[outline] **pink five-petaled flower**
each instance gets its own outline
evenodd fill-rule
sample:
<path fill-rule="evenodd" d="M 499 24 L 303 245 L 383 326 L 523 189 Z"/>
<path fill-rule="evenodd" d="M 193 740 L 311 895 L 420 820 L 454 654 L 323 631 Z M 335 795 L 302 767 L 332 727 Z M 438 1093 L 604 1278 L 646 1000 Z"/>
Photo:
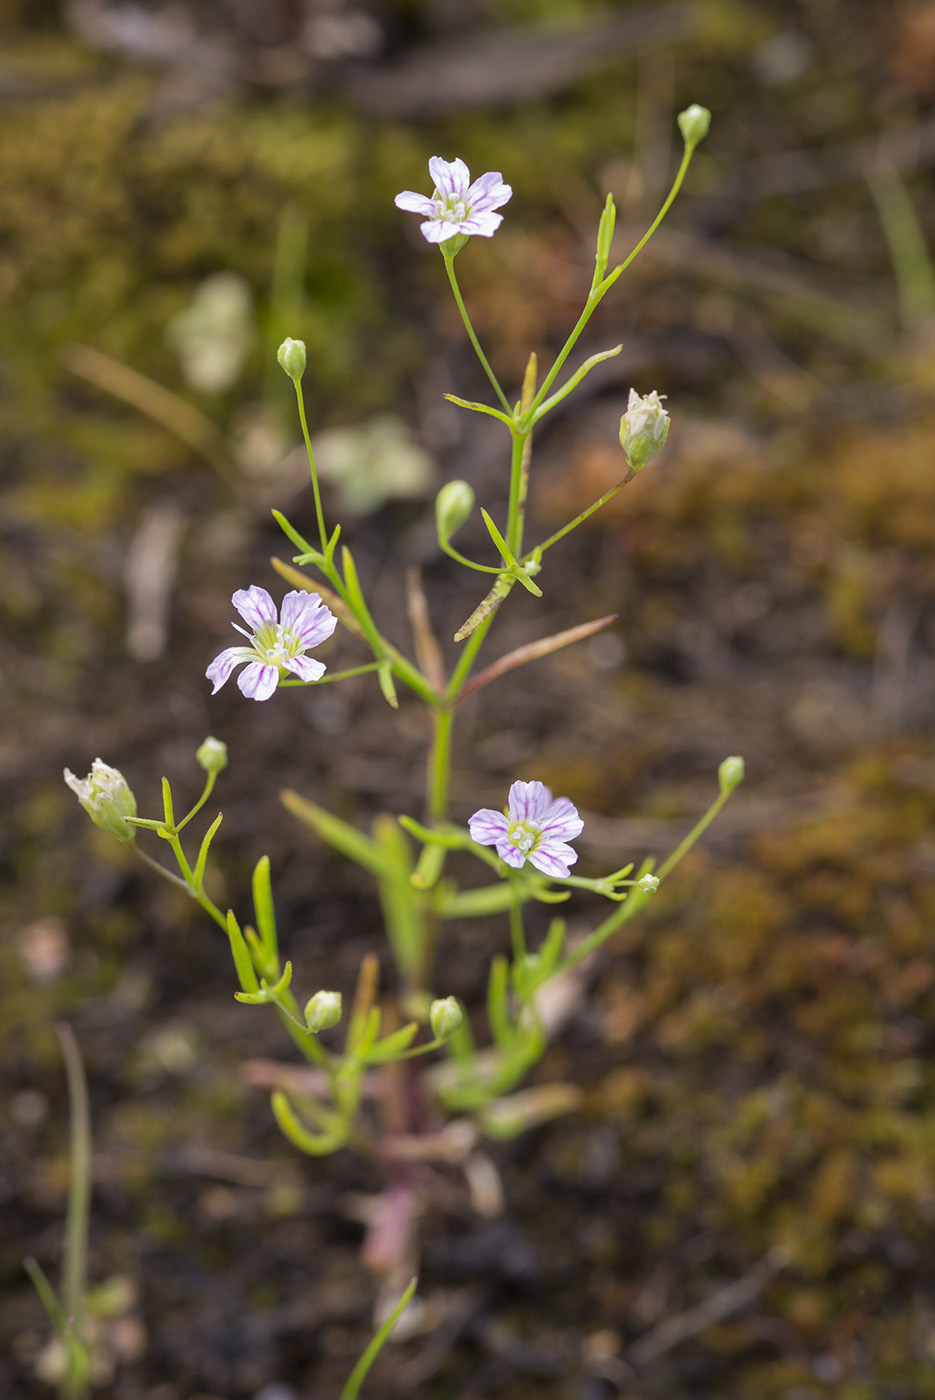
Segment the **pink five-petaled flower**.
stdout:
<path fill-rule="evenodd" d="M 213 682 L 215 694 L 222 687 L 238 664 L 248 663 L 237 679 L 239 688 L 246 697 L 259 701 L 268 699 L 288 672 L 307 682 L 318 680 L 326 669 L 325 664 L 304 655 L 305 651 L 329 638 L 335 629 L 337 620 L 318 594 L 296 590 L 285 595 L 279 617 L 273 599 L 264 588 L 253 584 L 249 589 L 234 592 L 232 603 L 251 630 L 231 624 L 248 639 L 251 645 L 231 647 L 219 654 L 206 670 L 207 678 Z"/>
<path fill-rule="evenodd" d="M 573 804 L 566 798 L 553 799 L 551 791 L 540 782 L 516 781 L 510 788 L 508 813 L 482 808 L 469 819 L 470 837 L 480 845 L 495 845 L 502 861 L 515 868 L 521 868 L 527 859 L 541 872 L 554 878 L 568 878 L 570 866 L 579 856 L 565 841 L 580 834 L 584 826 Z"/>
<path fill-rule="evenodd" d="M 460 158 L 450 162 L 436 156 L 429 159 L 429 173 L 436 185 L 431 197 L 406 190 L 395 197 L 397 208 L 425 215 L 426 221 L 421 224 L 421 232 L 429 243 L 442 243 L 458 234 L 491 237 L 502 222 L 503 215 L 493 212 L 512 198 L 512 188 L 503 182 L 501 172 L 487 172 L 472 184 L 468 167 Z"/>

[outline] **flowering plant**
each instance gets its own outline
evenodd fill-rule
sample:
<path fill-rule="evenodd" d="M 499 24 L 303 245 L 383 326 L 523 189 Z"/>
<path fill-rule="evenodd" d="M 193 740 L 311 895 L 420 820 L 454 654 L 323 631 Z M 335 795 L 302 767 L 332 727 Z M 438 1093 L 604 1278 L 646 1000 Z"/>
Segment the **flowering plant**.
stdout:
<path fill-rule="evenodd" d="M 206 778 L 201 796 L 185 817 L 176 821 L 171 787 L 164 780 L 162 816 L 142 819 L 122 775 L 97 761 L 88 780 L 67 779 L 93 818 L 199 902 L 228 938 L 243 1004 L 273 1006 L 310 1068 L 301 1094 L 286 1070 L 272 1089 L 272 1110 L 283 1133 L 302 1152 L 315 1157 L 349 1147 L 373 1153 L 386 1167 L 387 1189 L 364 1246 L 368 1263 L 389 1268 L 390 1288 L 412 1267 L 421 1163 L 460 1163 L 470 1186 L 482 1136 L 505 1137 L 570 1106 L 576 1095 L 567 1086 L 514 1092 L 547 1043 L 548 1028 L 542 988 L 575 968 L 640 910 L 706 827 L 744 776 L 742 759 L 726 758 L 719 771 L 719 790 L 709 810 L 657 871 L 650 857 L 600 876 L 571 875 L 583 822 L 571 800 L 534 779 L 513 781 L 505 810 L 481 808 L 464 825 L 452 817 L 451 757 L 454 723 L 463 700 L 498 677 L 610 626 L 615 617 L 603 616 L 526 645 L 477 670 L 478 656 L 500 609 L 516 585 L 539 597 L 547 552 L 615 495 L 663 448 L 670 420 L 658 394 L 631 394 L 619 433 L 626 464 L 618 483 L 547 538 L 529 548 L 525 536 L 534 429 L 599 363 L 620 353 L 619 345 L 589 357 L 556 387 L 564 366 L 598 305 L 661 222 L 682 182 L 695 147 L 708 130 L 706 110 L 693 106 L 678 119 L 685 143 L 680 168 L 657 218 L 631 253 L 610 271 L 616 207 L 609 195 L 599 222 L 593 278 L 581 316 L 544 377 L 531 354 L 517 402 L 511 404 L 479 343 L 460 291 L 453 260 L 472 235 L 492 236 L 512 191 L 494 171 L 472 182 L 465 163 L 431 158 L 432 197 L 403 192 L 396 205 L 424 216 L 421 234 L 439 247 L 463 324 L 495 394 L 494 405 L 446 396 L 458 406 L 501 422 L 511 444 L 507 517 L 498 524 L 486 510 L 480 511 L 493 548 L 493 563 L 467 559 L 450 542 L 474 509 L 474 491 L 466 481 L 449 481 L 437 495 L 438 547 L 468 570 L 488 575 L 489 589 L 454 636 L 461 650 L 447 673 L 419 582 L 411 584 L 414 660 L 383 634 L 368 602 L 351 550 L 326 522 L 301 392 L 307 354 L 301 341 L 287 339 L 278 360 L 293 383 L 310 467 L 315 519 L 311 540 L 277 511 L 275 517 L 295 551 L 291 561 L 273 561 L 290 588 L 278 609 L 269 591 L 255 584 L 233 594 L 247 644 L 224 649 L 206 669 L 216 692 L 242 663 L 237 685 L 249 700 L 271 702 L 278 685 L 316 685 L 371 671 L 387 704 L 398 708 L 400 686 L 421 700 L 432 720 L 424 817 L 380 817 L 367 834 L 293 790 L 283 793 L 283 803 L 298 820 L 372 876 L 379 890 L 397 981 L 397 1009 L 386 1026 L 378 996 L 376 955 L 366 956 L 340 1047 L 323 1038 L 343 1020 L 342 994 L 327 987 L 297 999 L 291 963 L 280 956 L 268 857 L 253 870 L 253 921 L 248 924 L 213 902 L 204 886 L 207 857 L 221 818 L 210 824 L 193 858 L 183 848 L 184 829 L 206 803 L 228 759 L 223 743 L 208 738 L 196 754 Z M 437 981 L 436 960 L 446 922 L 499 914 L 508 918 L 510 951 L 497 954 L 490 967 L 487 1006 L 491 1045 L 479 1051 L 462 1006 Z M 530 903 L 563 904 L 578 889 L 606 898 L 611 909 L 589 934 L 568 942 L 565 921 L 557 916 L 537 949 L 528 946 L 525 915 Z M 306 653 L 337 631 L 343 648 L 363 648 L 369 659 L 334 673 Z M 463 889 L 447 867 L 457 852 L 467 853 L 493 873 L 487 884 Z M 134 839 L 138 829 L 167 843 L 179 873 L 154 860 Z M 390 1134 L 373 1121 L 366 1102 L 376 1092 L 393 1097 Z M 373 1090 L 371 1071 L 390 1061 L 401 1067 Z M 440 1050 L 448 1057 L 419 1075 L 419 1060 Z M 439 1129 L 439 1107 L 451 1116 L 447 1127 Z"/>

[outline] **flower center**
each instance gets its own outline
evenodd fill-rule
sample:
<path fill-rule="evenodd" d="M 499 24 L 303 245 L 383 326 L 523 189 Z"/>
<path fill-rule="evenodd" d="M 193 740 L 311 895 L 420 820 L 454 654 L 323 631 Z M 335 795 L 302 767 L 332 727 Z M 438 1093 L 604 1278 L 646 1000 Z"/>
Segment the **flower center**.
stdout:
<path fill-rule="evenodd" d="M 537 828 L 522 822 L 515 822 L 508 828 L 508 838 L 513 846 L 526 857 L 535 847 L 540 834 Z"/>
<path fill-rule="evenodd" d="M 269 666 L 281 667 L 284 662 L 304 650 L 300 640 L 280 623 L 268 623 L 260 627 L 254 635 L 255 651 L 259 659 Z"/>
<path fill-rule="evenodd" d="M 464 221 L 468 216 L 469 211 L 466 203 L 463 198 L 450 197 L 446 199 L 440 196 L 436 201 L 436 208 L 438 217 L 456 223 Z"/>

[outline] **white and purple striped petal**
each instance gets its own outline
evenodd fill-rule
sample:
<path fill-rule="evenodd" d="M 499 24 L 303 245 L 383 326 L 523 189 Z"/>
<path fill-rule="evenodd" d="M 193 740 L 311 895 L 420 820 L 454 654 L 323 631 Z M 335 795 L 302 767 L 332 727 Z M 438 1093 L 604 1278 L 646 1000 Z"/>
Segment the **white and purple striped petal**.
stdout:
<path fill-rule="evenodd" d="M 252 585 L 249 589 L 235 591 L 231 600 L 235 608 L 251 628 L 255 631 L 265 623 L 275 623 L 277 616 L 276 606 L 267 590 L 257 585 Z"/>
<path fill-rule="evenodd" d="M 442 157 L 431 157 L 428 163 L 429 173 L 439 194 L 447 200 L 463 198 L 470 185 L 470 172 L 465 163 L 458 158 L 451 162 L 447 162 Z"/>
<path fill-rule="evenodd" d="M 215 658 L 206 670 L 207 678 L 212 681 L 214 694 L 226 683 L 236 666 L 246 663 L 238 678 L 238 687 L 246 697 L 259 701 L 269 699 L 282 679 L 292 674 L 306 683 L 318 681 L 325 672 L 326 666 L 316 659 L 305 656 L 305 651 L 329 638 L 335 630 L 337 618 L 322 602 L 321 596 L 301 589 L 286 594 L 279 614 L 269 592 L 253 584 L 249 589 L 236 591 L 232 599 L 235 608 L 252 629 L 249 633 L 235 622 L 234 627 L 248 637 L 250 645 L 227 648 Z"/>
<path fill-rule="evenodd" d="M 212 694 L 216 694 L 229 678 L 235 666 L 253 657 L 251 648 L 241 647 L 233 647 L 225 650 L 215 658 L 206 671 L 206 676 L 213 684 L 214 688 Z"/>
<path fill-rule="evenodd" d="M 510 788 L 507 813 L 482 808 L 470 818 L 469 829 L 472 839 L 482 845 L 494 845 L 502 860 L 512 868 L 521 868 L 527 860 L 543 874 L 556 879 L 569 877 L 570 866 L 578 859 L 577 852 L 562 838 L 578 836 L 584 826 L 573 804 L 566 797 L 553 800 L 551 791 L 541 782 L 516 780 Z"/>
<path fill-rule="evenodd" d="M 283 664 L 287 670 L 294 674 L 300 679 L 307 683 L 317 681 L 325 672 L 326 668 L 325 664 L 313 658 L 304 656 L 298 656 L 285 660 Z"/>
<path fill-rule="evenodd" d="M 459 235 L 491 237 L 502 221 L 503 216 L 493 212 L 512 197 L 512 188 L 504 183 L 500 172 L 487 172 L 471 185 L 469 168 L 459 159 L 449 162 L 435 155 L 429 161 L 429 172 L 434 185 L 433 195 L 430 199 L 407 189 L 395 197 L 395 205 L 401 209 L 423 215 L 425 219 L 419 229 L 428 242 L 442 244 Z"/>
<path fill-rule="evenodd" d="M 517 781 L 512 784 L 509 795 L 509 811 L 513 822 L 538 822 L 552 803 L 552 792 L 540 782 L 536 781 L 531 782 Z"/>
<path fill-rule="evenodd" d="M 550 840 L 557 838 L 562 840 L 576 837 L 581 833 L 584 824 L 570 800 L 566 798 L 559 798 L 550 806 L 541 819 L 541 829 L 544 837 Z"/>
<path fill-rule="evenodd" d="M 496 845 L 507 837 L 508 827 L 508 822 L 504 813 L 489 809 L 481 809 L 470 818 L 469 825 L 469 830 L 472 840 L 482 845 Z"/>
<path fill-rule="evenodd" d="M 259 701 L 269 699 L 278 685 L 279 675 L 277 667 L 254 661 L 245 667 L 238 677 L 237 682 L 239 688 L 246 697 Z"/>
<path fill-rule="evenodd" d="M 541 872 L 553 878 L 567 878 L 569 874 L 569 867 L 578 860 L 578 855 L 572 847 L 561 841 L 545 839 L 529 853 L 529 861 Z"/>
<path fill-rule="evenodd" d="M 296 590 L 284 595 L 280 616 L 282 627 L 301 639 L 305 647 L 318 645 L 332 635 L 337 624 L 337 618 L 324 604 L 320 595 L 302 590 Z"/>

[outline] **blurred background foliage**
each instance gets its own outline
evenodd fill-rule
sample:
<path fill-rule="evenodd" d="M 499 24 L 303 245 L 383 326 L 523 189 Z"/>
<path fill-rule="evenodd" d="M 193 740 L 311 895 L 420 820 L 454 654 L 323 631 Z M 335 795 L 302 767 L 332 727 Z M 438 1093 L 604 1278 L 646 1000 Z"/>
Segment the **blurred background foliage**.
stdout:
<path fill-rule="evenodd" d="M 504 445 L 484 420 L 459 417 L 441 395 L 485 396 L 432 253 L 392 195 L 425 185 L 430 154 L 501 170 L 515 190 L 502 230 L 458 263 L 473 317 L 503 379 L 516 384 L 529 351 L 559 347 L 588 285 L 597 217 L 607 189 L 619 202 L 617 247 L 624 254 L 656 211 L 677 155 L 674 113 L 696 100 L 714 119 L 675 212 L 592 325 L 581 355 L 624 342 L 541 437 L 531 509 L 538 528 L 553 529 L 619 478 L 616 427 L 630 384 L 667 393 L 674 424 L 665 456 L 555 555 L 542 606 L 510 598 L 499 649 L 614 609 L 616 631 L 507 679 L 467 713 L 458 756 L 459 814 L 500 801 L 511 776 L 542 777 L 585 810 L 582 870 L 666 849 L 706 804 L 719 758 L 743 752 L 749 780 L 685 871 L 600 962 L 587 995 L 537 1076 L 585 1084 L 585 1112 L 492 1152 L 506 1186 L 507 1216 L 478 1222 L 455 1181 L 436 1182 L 424 1257 L 425 1331 L 383 1359 L 369 1394 L 795 1399 L 935 1396 L 933 1042 L 935 563 L 934 19 L 922 0 L 698 0 L 650 5 L 569 0 L 176 0 L 0 2 L 0 469 L 3 941 L 0 945 L 2 1391 L 40 1396 L 44 1321 L 20 1266 L 26 1252 L 55 1268 L 67 1175 L 64 1088 L 52 1024 L 67 1015 L 88 1058 L 97 1139 L 92 1277 L 125 1281 L 101 1331 L 101 1394 L 149 1400 L 334 1393 L 366 1338 L 373 1293 L 356 1260 L 358 1194 L 379 1184 L 366 1163 L 298 1163 L 271 1127 L 264 1094 L 243 1081 L 242 1061 L 284 1053 L 274 1026 L 231 1002 L 227 955 L 198 915 L 90 828 L 59 775 L 100 755 L 126 772 L 148 814 L 162 774 L 194 792 L 193 751 L 209 731 L 229 742 L 217 897 L 240 905 L 252 861 L 268 849 L 286 945 L 307 985 L 348 987 L 379 922 L 369 893 L 278 810 L 284 780 L 362 823 L 385 805 L 419 813 L 423 721 L 410 705 L 392 716 L 366 680 L 257 708 L 226 692 L 209 705 L 203 669 L 227 634 L 231 589 L 272 579 L 274 504 L 300 522 L 311 513 L 285 379 L 270 365 L 285 333 L 309 343 L 308 410 L 330 468 L 326 487 L 392 636 L 407 637 L 400 574 L 419 564 L 444 637 L 477 601 L 435 551 L 430 499 L 441 480 L 465 475 L 494 507 L 504 496 Z M 446 992 L 480 1003 L 482 971 L 500 929 L 454 931 Z"/>

